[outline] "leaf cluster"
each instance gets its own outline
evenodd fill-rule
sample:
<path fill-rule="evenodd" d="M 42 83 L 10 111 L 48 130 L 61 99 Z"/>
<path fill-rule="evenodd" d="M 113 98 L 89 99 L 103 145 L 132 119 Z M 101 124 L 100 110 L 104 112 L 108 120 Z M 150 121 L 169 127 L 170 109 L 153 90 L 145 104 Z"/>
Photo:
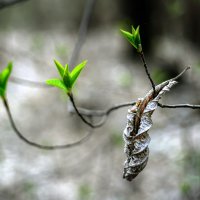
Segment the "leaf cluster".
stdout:
<path fill-rule="evenodd" d="M 67 64 L 64 66 L 56 60 L 54 60 L 54 62 L 60 75 L 61 79 L 56 79 L 58 78 L 48 80 L 45 82 L 49 85 L 59 88 L 63 90 L 69 94 L 71 94 L 72 89 L 83 68 L 84 68 L 87 62 L 86 60 L 77 65 L 70 73 L 69 69 L 69 65 Z"/>
<path fill-rule="evenodd" d="M 137 26 L 136 30 L 132 25 L 132 33 L 130 32 L 125 31 L 121 29 L 122 30 L 120 30 L 122 34 L 134 47 L 135 49 L 136 47 L 136 49 L 140 54 L 142 51 L 142 47 L 140 35 L 139 30 L 139 26 Z"/>

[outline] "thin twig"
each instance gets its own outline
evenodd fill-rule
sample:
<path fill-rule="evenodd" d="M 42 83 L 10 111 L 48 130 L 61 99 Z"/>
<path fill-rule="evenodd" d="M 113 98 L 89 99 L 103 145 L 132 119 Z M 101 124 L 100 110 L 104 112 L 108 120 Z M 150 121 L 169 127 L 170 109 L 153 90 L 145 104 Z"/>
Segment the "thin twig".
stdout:
<path fill-rule="evenodd" d="M 73 66 L 77 63 L 75 63 L 78 59 L 79 55 L 85 41 L 87 35 L 89 24 L 91 18 L 92 12 L 94 9 L 95 4 L 97 0 L 87 0 L 83 14 L 80 25 L 79 30 L 78 37 L 70 59 L 69 62 L 69 66 Z"/>
<path fill-rule="evenodd" d="M 15 4 L 20 3 L 28 0 L 4 0 L 0 2 L 0 9 L 7 8 L 5 7 L 11 6 Z"/>
<path fill-rule="evenodd" d="M 32 87 L 37 88 L 35 87 L 40 88 L 53 88 L 52 86 L 48 85 L 43 82 L 38 82 L 25 79 L 20 78 L 13 76 L 12 75 L 9 80 L 14 83 L 16 83 L 26 87 Z"/>
<path fill-rule="evenodd" d="M 154 95 L 155 97 L 155 91 L 156 93 L 155 88 L 155 84 L 152 78 L 148 69 L 148 67 L 146 63 L 143 51 L 140 53 L 139 54 L 140 56 L 144 66 L 145 70 L 145 71 L 150 82 L 153 90 L 153 95 L 154 93 L 153 97 Z"/>
<path fill-rule="evenodd" d="M 181 104 L 169 105 L 167 103 L 167 105 L 159 103 L 158 102 L 158 106 L 160 106 L 162 108 L 185 108 L 196 109 L 200 109 L 200 105 L 185 104 Z"/>
<path fill-rule="evenodd" d="M 171 81 L 179 79 L 186 71 L 190 69 L 189 65 L 188 67 L 187 67 L 179 74 L 175 77 L 169 80 L 173 80 Z"/>
<path fill-rule="evenodd" d="M 77 108 L 81 114 L 81 115 L 89 117 L 101 117 L 107 115 L 108 115 L 112 112 L 116 110 L 121 108 L 135 105 L 136 102 L 126 102 L 128 103 L 124 103 L 116 105 L 115 105 L 105 110 L 92 110 L 79 107 Z M 76 113 L 75 109 L 73 108 L 75 107 L 71 108 L 71 110 L 69 110 L 69 112 L 74 113 Z"/>
<path fill-rule="evenodd" d="M 90 127 L 94 129 L 97 128 L 101 127 L 105 122 L 105 116 L 102 120 L 102 121 L 97 124 L 89 123 L 91 122 L 87 121 L 79 111 L 76 105 L 72 94 L 70 94 L 68 95 L 73 106 L 77 114 L 85 124 L 86 124 Z"/>
<path fill-rule="evenodd" d="M 7 115 L 8 113 L 9 120 L 13 129 L 17 135 L 23 142 L 27 143 L 27 144 L 40 149 L 49 150 L 65 149 L 70 148 L 79 145 L 88 139 L 92 134 L 92 128 L 88 133 L 88 134 L 79 140 L 75 142 L 67 144 L 61 145 L 56 145 L 48 146 L 36 143 L 29 140 L 23 136 L 23 135 L 18 129 L 15 123 L 11 113 L 10 110 L 8 102 L 6 98 L 3 98 L 3 102 L 6 109 Z"/>
<path fill-rule="evenodd" d="M 84 123 L 88 125 L 90 127 L 94 129 L 97 128 L 102 127 L 105 123 L 107 118 L 110 113 L 120 108 L 128 106 L 131 106 L 135 104 L 135 102 L 123 104 L 120 104 L 116 106 L 114 106 L 104 111 L 95 111 L 84 109 L 79 110 L 75 103 L 74 99 L 72 94 L 69 94 L 69 97 L 75 111 Z M 84 118 L 84 115 L 89 117 L 94 116 L 101 116 L 103 117 L 101 121 L 96 124 L 93 124 L 88 121 Z"/>

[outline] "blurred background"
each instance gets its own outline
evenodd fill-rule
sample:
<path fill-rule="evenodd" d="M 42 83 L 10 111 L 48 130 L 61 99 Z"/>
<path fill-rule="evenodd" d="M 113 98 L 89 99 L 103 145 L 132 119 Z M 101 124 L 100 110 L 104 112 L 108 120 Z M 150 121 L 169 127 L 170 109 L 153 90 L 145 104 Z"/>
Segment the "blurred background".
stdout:
<path fill-rule="evenodd" d="M 127 107 L 112 113 L 103 127 L 95 130 L 92 136 L 84 143 L 71 149 L 52 151 L 36 149 L 22 142 L 15 134 L 11 127 L 2 102 L 0 102 L 0 199 L 9 200 L 106 200 L 161 200 L 171 199 L 176 200 L 200 200 L 200 111 L 188 109 L 157 109 L 153 116 L 154 125 L 149 133 L 151 137 L 149 162 L 142 173 L 131 182 L 122 179 L 124 156 L 122 134 L 126 124 Z M 87 58 L 88 62 L 75 88 L 75 100 L 79 106 L 91 109 L 104 109 L 119 103 L 130 102 L 144 96 L 151 87 L 141 62 L 135 51 L 121 35 L 119 31 L 120 28 L 130 31 L 130 25 L 140 26 L 143 47 L 147 62 L 152 76 L 156 83 L 160 82 L 174 76 L 187 66 L 191 66 L 191 70 L 186 73 L 172 90 L 164 96 L 162 102 L 168 104 L 188 103 L 195 104 L 200 104 L 200 1 L 196 0 L 185 1 L 177 0 L 144 1 L 122 0 L 96 0 L 92 11 L 87 34 L 80 52 L 80 56 L 73 62 L 76 64 Z M 78 37 L 80 24 L 87 1 L 83 0 L 28 0 L 6 7 L 2 6 L 13 0 L 0 0 L 0 70 L 4 68 L 10 60 L 14 63 L 14 67 L 11 80 L 15 77 L 41 82 L 58 76 L 52 59 L 58 59 L 62 64 L 69 63 Z M 71 143 L 86 135 L 89 129 L 77 116 L 69 113 L 70 103 L 65 95 L 55 88 L 33 87 L 24 83 L 17 84 L 10 80 L 8 86 L 7 97 L 17 126 L 26 137 L 33 141 L 46 145 Z"/>

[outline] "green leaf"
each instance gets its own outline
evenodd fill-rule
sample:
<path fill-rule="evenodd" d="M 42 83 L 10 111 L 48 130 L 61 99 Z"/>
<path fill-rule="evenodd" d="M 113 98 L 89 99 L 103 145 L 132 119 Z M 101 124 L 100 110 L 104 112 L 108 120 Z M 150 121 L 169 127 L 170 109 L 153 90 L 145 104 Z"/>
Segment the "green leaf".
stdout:
<path fill-rule="evenodd" d="M 63 79 L 64 73 L 64 69 L 63 65 L 56 60 L 54 60 L 55 66 L 56 64 L 57 69 L 60 74 L 60 75 Z"/>
<path fill-rule="evenodd" d="M 72 86 L 71 85 L 71 79 L 69 69 L 69 67 L 67 63 L 65 66 L 63 78 L 63 81 L 65 85 L 68 89 L 69 90 L 71 90 Z"/>
<path fill-rule="evenodd" d="M 46 81 L 47 84 L 61 89 L 65 91 L 67 91 L 68 90 L 65 85 L 63 81 L 58 79 L 51 79 Z"/>
<path fill-rule="evenodd" d="M 4 91 L 1 87 L 0 90 L 0 96 L 3 97 L 5 96 L 5 89 Z"/>
<path fill-rule="evenodd" d="M 7 66 L 0 74 L 0 96 L 3 96 L 1 97 L 5 96 L 7 83 L 12 70 L 13 64 L 12 66 L 12 62 L 9 62 Z"/>
<path fill-rule="evenodd" d="M 120 30 L 124 37 L 136 48 L 137 48 L 134 43 L 134 38 L 132 34 L 126 31 L 122 30 Z"/>
<path fill-rule="evenodd" d="M 132 25 L 132 32 L 133 36 L 135 32 L 136 31 L 134 27 Z"/>
<path fill-rule="evenodd" d="M 137 47 L 137 51 L 141 52 L 143 50 L 139 48 L 141 48 L 141 40 L 139 30 L 139 26 L 138 26 L 135 31 L 133 37 L 134 35 L 134 42 Z"/>
<path fill-rule="evenodd" d="M 59 72 L 62 78 L 62 80 L 58 79 L 54 79 L 48 80 L 45 82 L 49 85 L 51 85 L 57 87 L 66 91 L 69 93 L 71 92 L 72 88 L 78 77 L 80 73 L 85 66 L 87 62 L 88 61 L 84 61 L 78 65 L 73 69 L 71 73 L 70 73 L 68 64 L 64 65 L 66 66 L 64 67 L 56 60 L 54 60 L 54 61 Z"/>
<path fill-rule="evenodd" d="M 72 88 L 75 83 L 80 74 L 80 73 L 85 66 L 87 62 L 87 60 L 84 60 L 83 62 L 79 64 L 74 68 L 70 74 L 71 82 L 71 86 Z"/>
<path fill-rule="evenodd" d="M 142 52 L 142 47 L 140 35 L 139 30 L 139 26 L 135 29 L 132 25 L 132 33 L 122 30 L 121 31 L 123 35 L 134 47 L 135 48 L 136 48 L 138 52 Z"/>

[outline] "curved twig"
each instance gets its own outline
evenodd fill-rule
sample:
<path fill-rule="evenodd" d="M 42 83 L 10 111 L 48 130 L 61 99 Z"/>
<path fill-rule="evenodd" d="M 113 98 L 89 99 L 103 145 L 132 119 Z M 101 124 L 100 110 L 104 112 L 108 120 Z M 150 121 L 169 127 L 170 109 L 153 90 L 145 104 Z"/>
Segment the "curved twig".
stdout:
<path fill-rule="evenodd" d="M 85 109 L 83 109 L 79 110 L 75 103 L 74 99 L 72 94 L 70 94 L 68 95 L 75 111 L 79 117 L 80 117 L 83 122 L 93 129 L 98 128 L 104 125 L 109 114 L 115 110 L 119 109 L 120 108 L 128 106 L 135 105 L 136 102 L 128 103 L 124 104 L 120 104 L 116 106 L 114 106 L 104 111 L 93 111 Z M 101 121 L 96 124 L 91 123 L 84 118 L 84 115 L 90 117 L 97 116 L 101 116 L 103 117 Z M 82 113 L 83 111 L 83 115 Z"/>
<path fill-rule="evenodd" d="M 190 69 L 189 65 L 188 67 L 187 67 L 179 74 L 175 77 L 169 80 L 174 81 L 181 77 L 186 71 Z"/>
<path fill-rule="evenodd" d="M 115 105 L 105 110 L 92 110 L 79 107 L 77 107 L 77 108 L 81 114 L 81 115 L 89 117 L 101 117 L 107 115 L 108 115 L 112 112 L 116 110 L 121 108 L 135 105 L 136 102 L 134 101 L 135 102 L 120 103 L 122 104 Z M 74 107 L 70 109 L 69 112 L 72 113 L 76 113 Z"/>
<path fill-rule="evenodd" d="M 23 135 L 18 129 L 15 123 L 10 110 L 8 102 L 6 98 L 3 98 L 3 102 L 6 109 L 7 115 L 8 113 L 9 120 L 13 129 L 17 135 L 23 142 L 27 143 L 27 144 L 40 149 L 48 150 L 52 150 L 65 149 L 73 147 L 79 145 L 87 140 L 92 134 L 92 128 L 88 133 L 88 134 L 79 140 L 75 142 L 67 144 L 61 145 L 55 145 L 49 146 L 36 143 L 29 140 L 23 136 Z"/>

